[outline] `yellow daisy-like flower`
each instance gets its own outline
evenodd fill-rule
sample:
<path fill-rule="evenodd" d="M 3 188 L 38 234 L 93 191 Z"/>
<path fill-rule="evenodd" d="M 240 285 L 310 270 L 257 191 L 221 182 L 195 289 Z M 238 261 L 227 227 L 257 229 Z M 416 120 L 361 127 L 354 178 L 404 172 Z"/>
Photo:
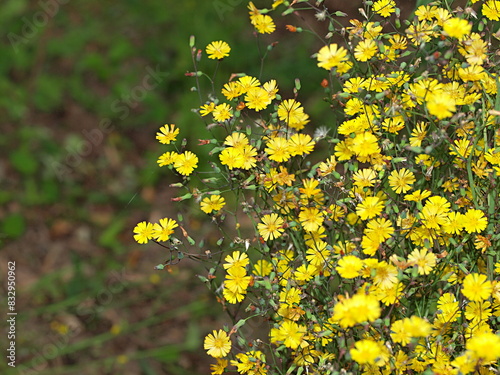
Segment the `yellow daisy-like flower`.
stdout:
<path fill-rule="evenodd" d="M 473 273 L 467 275 L 463 281 L 462 294 L 467 298 L 472 301 L 480 301 L 490 298 L 493 289 L 491 281 L 487 280 L 487 276 L 483 274 Z"/>
<path fill-rule="evenodd" d="M 174 163 L 174 167 L 177 171 L 179 173 L 186 176 L 190 175 L 197 166 L 198 162 L 198 158 L 195 154 L 190 151 L 186 151 L 183 153 L 178 155 L 175 159 Z"/>
<path fill-rule="evenodd" d="M 265 148 L 265 152 L 269 155 L 269 159 L 275 161 L 280 162 L 284 162 L 288 160 L 291 156 L 290 151 L 290 146 L 289 142 L 286 138 L 282 137 L 274 137 L 267 143 L 267 147 Z"/>
<path fill-rule="evenodd" d="M 227 269 L 227 274 L 224 283 L 224 287 L 235 293 L 239 293 L 241 294 L 245 294 L 251 280 L 251 276 L 247 276 L 246 269 L 243 267 L 237 266 L 233 266 Z"/>
<path fill-rule="evenodd" d="M 361 271 L 364 265 L 362 260 L 356 256 L 352 255 L 347 255 L 340 259 L 336 268 L 336 270 L 342 278 L 351 279 L 360 276 Z"/>
<path fill-rule="evenodd" d="M 254 26 L 257 31 L 261 34 L 269 34 L 275 31 L 276 27 L 273 21 L 273 19 L 268 15 L 258 14 L 256 15 L 251 17 L 251 22 Z"/>
<path fill-rule="evenodd" d="M 165 125 L 163 126 L 159 129 L 160 131 L 156 133 L 156 138 L 160 143 L 165 144 L 170 144 L 171 142 L 176 140 L 176 136 L 179 134 L 179 129 L 175 127 L 176 126 L 172 124 L 170 125 Z"/>
<path fill-rule="evenodd" d="M 249 142 L 247 137 L 244 133 L 238 132 L 233 132 L 233 133 L 229 135 L 225 138 L 224 145 L 233 146 L 231 147 L 239 148 L 244 147 L 242 146 L 248 145 Z"/>
<path fill-rule="evenodd" d="M 482 332 L 474 335 L 471 339 L 467 341 L 466 345 L 466 349 L 471 352 L 474 358 L 483 360 L 487 363 L 495 361 L 500 357 L 500 336 L 494 333 L 490 332 Z"/>
<path fill-rule="evenodd" d="M 467 20 L 455 17 L 449 19 L 444 22 L 443 27 L 444 32 L 449 36 L 459 39 L 466 35 L 469 35 L 471 31 L 471 26 Z"/>
<path fill-rule="evenodd" d="M 231 49 L 229 45 L 226 42 L 222 41 L 215 41 L 206 46 L 206 54 L 207 52 L 209 58 L 212 59 L 222 59 L 225 57 L 229 56 L 229 53 Z"/>
<path fill-rule="evenodd" d="M 166 152 L 159 157 L 157 161 L 157 162 L 160 167 L 172 164 L 174 163 L 176 159 L 179 155 L 174 151 L 170 151 L 172 152 Z"/>
<path fill-rule="evenodd" d="M 262 219 L 262 223 L 258 223 L 257 227 L 260 234 L 263 237 L 264 241 L 272 240 L 277 238 L 281 236 L 284 231 L 283 226 L 285 221 L 280 217 L 276 213 L 265 215 Z"/>
<path fill-rule="evenodd" d="M 417 270 L 419 275 L 426 275 L 430 273 L 436 264 L 437 259 L 436 255 L 431 252 L 429 252 L 424 248 L 420 250 L 416 249 L 408 256 L 408 262 L 417 266 Z"/>
<path fill-rule="evenodd" d="M 214 120 L 219 122 L 223 122 L 231 118 L 232 116 L 232 109 L 230 105 L 226 103 L 222 103 L 222 104 L 217 105 L 212 112 Z"/>
<path fill-rule="evenodd" d="M 241 85 L 238 84 L 238 82 L 233 81 L 225 84 L 222 89 L 221 92 L 227 99 L 228 100 L 233 100 L 233 99 L 238 97 L 242 94 L 242 90 Z"/>
<path fill-rule="evenodd" d="M 381 213 L 384 208 L 384 204 L 379 197 L 366 197 L 356 208 L 356 214 L 363 220 L 367 220 L 373 218 L 377 216 Z"/>
<path fill-rule="evenodd" d="M 231 255 L 227 255 L 225 259 L 224 259 L 226 263 L 223 264 L 223 268 L 228 269 L 234 267 L 245 267 L 249 264 L 249 260 L 248 256 L 244 253 L 242 253 L 239 251 L 234 251 Z"/>
<path fill-rule="evenodd" d="M 441 91 L 437 93 L 433 94 L 429 94 L 427 102 L 427 106 L 429 113 L 435 116 L 439 119 L 443 119 L 449 117 L 451 117 L 456 110 L 456 104 L 454 99 L 448 94 Z"/>
<path fill-rule="evenodd" d="M 348 60 L 347 51 L 344 47 L 339 47 L 336 43 L 326 46 L 322 47 L 318 53 L 317 57 L 318 63 L 318 67 L 323 68 L 329 70 L 335 67 L 338 67 L 346 61 Z"/>
<path fill-rule="evenodd" d="M 500 1 L 492 0 L 488 0 L 483 4 L 482 8 L 482 12 L 483 16 L 493 21 L 499 21 L 500 19 Z"/>
<path fill-rule="evenodd" d="M 229 361 L 225 359 L 223 359 L 217 358 L 217 360 L 216 364 L 210 364 L 211 374 L 212 375 L 222 375 L 224 372 L 229 363 Z"/>
<path fill-rule="evenodd" d="M 157 241 L 167 241 L 169 240 L 172 233 L 174 233 L 174 228 L 178 227 L 178 225 L 176 221 L 172 219 L 167 218 L 159 219 L 159 223 L 155 223 L 153 229 L 153 238 L 154 236 Z"/>
<path fill-rule="evenodd" d="M 384 218 L 379 218 L 377 219 L 373 219 L 369 221 L 365 230 L 365 234 L 369 236 L 373 240 L 380 243 L 388 239 L 394 233 L 394 229 L 391 222 Z"/>
<path fill-rule="evenodd" d="M 147 243 L 148 241 L 154 237 L 153 226 L 153 224 L 145 221 L 138 223 L 134 229 L 134 238 L 138 243 L 143 244 Z"/>
<path fill-rule="evenodd" d="M 225 331 L 221 330 L 218 331 L 214 330 L 213 333 L 209 334 L 205 337 L 204 344 L 204 349 L 207 350 L 207 354 L 215 358 L 221 358 L 226 356 L 230 352 L 231 346 L 231 342 L 229 337 Z"/>
<path fill-rule="evenodd" d="M 389 184 L 390 186 L 396 194 L 405 193 L 411 189 L 411 185 L 413 185 L 416 180 L 414 175 L 414 173 L 403 167 L 400 171 L 394 170 L 389 177 Z"/>
<path fill-rule="evenodd" d="M 317 208 L 313 207 L 308 208 L 303 208 L 299 214 L 299 219 L 304 229 L 308 232 L 313 232 L 317 231 L 322 224 L 324 219 L 323 215 L 321 213 Z"/>
<path fill-rule="evenodd" d="M 200 107 L 200 114 L 201 116 L 205 116 L 213 112 L 216 106 L 214 102 L 210 102 L 212 103 L 205 104 Z"/>
<path fill-rule="evenodd" d="M 469 233 L 480 232 L 484 230 L 488 226 L 488 221 L 483 212 L 479 210 L 475 209 L 470 209 L 464 214 L 463 221 L 463 225 L 465 230 Z"/>
<path fill-rule="evenodd" d="M 247 91 L 244 99 L 247 107 L 256 111 L 259 111 L 266 108 L 271 102 L 270 96 L 267 91 L 262 88 L 258 87 L 252 87 Z"/>
<path fill-rule="evenodd" d="M 310 154 L 313 150 L 315 144 L 311 137 L 307 134 L 299 133 L 292 135 L 289 141 L 289 148 L 291 156 Z"/>
<path fill-rule="evenodd" d="M 225 199 L 219 195 L 215 194 L 204 198 L 203 199 L 200 204 L 200 207 L 202 211 L 208 214 L 212 212 L 213 211 L 218 211 L 224 207 L 225 203 Z"/>
<path fill-rule="evenodd" d="M 383 17 L 388 17 L 395 12 L 396 4 L 394 0 L 379 0 L 374 2 L 372 7 L 373 11 Z"/>
<path fill-rule="evenodd" d="M 423 190 L 417 190 L 413 192 L 413 193 L 405 195 L 404 198 L 406 201 L 410 201 L 419 202 L 423 200 L 431 195 L 431 192 L 427 190 L 421 191 Z"/>
<path fill-rule="evenodd" d="M 260 82 L 257 78 L 250 76 L 243 76 L 238 79 L 237 83 L 240 87 L 241 91 L 241 95 L 247 92 L 250 88 L 254 87 L 258 87 L 260 86 Z"/>
<path fill-rule="evenodd" d="M 258 260 L 254 266 L 254 270 L 253 273 L 258 276 L 266 277 L 267 276 L 272 272 L 273 268 L 272 264 L 268 261 L 264 259 L 260 260 Z"/>
<path fill-rule="evenodd" d="M 357 135 L 353 140 L 352 149 L 356 155 L 363 157 L 367 157 L 371 155 L 376 154 L 380 152 L 380 148 L 378 144 L 378 140 L 376 136 L 369 132 L 364 132 Z"/>
<path fill-rule="evenodd" d="M 376 44 L 374 40 L 370 39 L 366 39 L 360 42 L 359 42 L 354 51 L 354 56 L 358 61 L 363 62 L 367 61 L 373 57 L 378 51 L 377 45 Z"/>
<path fill-rule="evenodd" d="M 373 341 L 368 339 L 364 339 L 356 342 L 354 348 L 350 349 L 350 352 L 352 359 L 360 364 L 367 365 L 372 365 L 376 363 L 378 358 L 380 357 L 383 351 L 383 346 L 381 343 Z"/>

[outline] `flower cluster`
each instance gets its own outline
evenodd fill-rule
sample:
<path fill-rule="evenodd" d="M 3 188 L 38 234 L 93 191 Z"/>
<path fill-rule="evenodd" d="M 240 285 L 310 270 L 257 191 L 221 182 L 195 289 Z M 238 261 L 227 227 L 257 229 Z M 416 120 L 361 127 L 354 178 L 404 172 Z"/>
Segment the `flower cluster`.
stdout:
<path fill-rule="evenodd" d="M 213 177 L 203 175 L 204 189 L 183 185 L 224 233 L 217 243 L 219 258 L 208 251 L 215 264 L 205 280 L 232 318 L 234 327 L 209 334 L 204 342 L 207 353 L 218 360 L 212 367 L 212 375 L 236 370 L 239 374 L 296 373 L 325 374 L 351 373 L 374 374 L 494 374 L 500 355 L 499 323 L 500 309 L 500 196 L 498 187 L 500 172 L 500 80 L 493 36 L 500 18 L 500 1 L 471 1 L 467 9 L 451 9 L 448 1 L 437 1 L 417 7 L 413 21 L 402 21 L 394 0 L 375 0 L 362 9 L 362 20 L 351 19 L 348 27 L 338 26 L 341 14 L 300 1 L 274 1 L 270 9 L 258 9 L 250 2 L 250 21 L 259 33 L 271 33 L 276 27 L 269 13 L 280 10 L 286 15 L 295 12 L 297 4 L 317 12 L 317 19 L 329 22 L 328 42 L 317 50 L 311 65 L 326 74 L 322 86 L 337 121 L 327 129 L 316 127 L 299 100 L 300 84 L 296 85 L 294 98 L 283 98 L 274 79 L 261 83 L 260 77 L 236 73 L 198 109 L 201 118 L 212 121 L 207 126 L 215 138 L 202 144 L 211 146 Z M 188 181 L 198 160 L 192 152 L 168 152 L 160 157 L 159 165 L 170 165 Z M 161 234 L 161 230 L 141 222 L 136 229 L 136 240 L 142 243 Z M 268 335 L 241 329 L 252 320 L 261 321 L 265 317 Z M 164 144 L 175 139 L 174 127 L 163 127 L 157 138 Z M 336 34 L 345 36 L 344 43 L 332 39 Z M 206 51 L 220 60 L 214 48 Z M 299 31 L 298 27 L 287 25 L 288 31 Z"/>

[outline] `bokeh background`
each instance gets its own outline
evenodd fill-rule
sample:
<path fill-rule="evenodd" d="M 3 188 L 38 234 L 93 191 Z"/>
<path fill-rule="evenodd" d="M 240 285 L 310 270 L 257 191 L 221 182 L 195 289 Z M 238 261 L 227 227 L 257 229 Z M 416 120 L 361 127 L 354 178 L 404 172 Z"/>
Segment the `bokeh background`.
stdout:
<path fill-rule="evenodd" d="M 3 0 L 0 6 L 0 120 L 0 263 L 2 296 L 6 295 L 6 268 L 9 261 L 16 263 L 16 350 L 16 369 L 8 368 L 4 354 L 0 362 L 1 374 L 208 374 L 210 359 L 202 349 L 204 335 L 225 323 L 223 309 L 196 275 L 206 274 L 205 265 L 185 260 L 168 270 L 155 271 L 153 266 L 166 260 L 166 250 L 156 245 L 139 245 L 133 241 L 132 230 L 138 221 L 183 215 L 190 232 L 198 240 L 208 235 L 207 246 L 217 239 L 209 222 L 193 202 L 177 205 L 170 200 L 179 192 L 168 185 L 180 181 L 173 172 L 157 167 L 156 158 L 165 151 L 154 137 L 160 125 L 174 123 L 182 130 L 179 138 L 194 146 L 207 135 L 204 122 L 192 109 L 200 106 L 198 93 L 192 91 L 195 81 L 184 74 L 193 70 L 189 41 L 192 34 L 200 50 L 213 40 L 226 40 L 233 50 L 219 69 L 217 84 L 225 83 L 233 72 L 259 76 L 260 60 L 256 39 L 248 18 L 247 3 L 239 0 L 176 1 L 142 0 L 101 1 L 93 0 Z M 320 34 L 327 33 L 310 12 L 276 19 L 278 32 L 260 39 L 261 48 L 279 40 L 265 61 L 262 80 L 277 79 L 284 98 L 292 97 L 295 78 L 302 78 L 299 98 L 310 115 L 314 126 L 334 126 L 335 121 L 323 100 L 320 83 L 324 76 L 310 57 L 322 46 L 319 37 L 308 33 L 290 34 L 284 25 L 311 26 Z M 330 1 L 330 10 L 341 10 L 355 17 L 361 2 Z M 199 68 L 211 75 L 216 64 L 204 57 Z M 5 320 L 2 316 L 1 350 L 6 353 Z M 399 3 L 410 13 L 416 3 L 405 0 Z M 254 1 L 258 7 L 270 6 L 266 1 Z M 3 296 L 0 311 L 6 312 L 7 304 Z"/>

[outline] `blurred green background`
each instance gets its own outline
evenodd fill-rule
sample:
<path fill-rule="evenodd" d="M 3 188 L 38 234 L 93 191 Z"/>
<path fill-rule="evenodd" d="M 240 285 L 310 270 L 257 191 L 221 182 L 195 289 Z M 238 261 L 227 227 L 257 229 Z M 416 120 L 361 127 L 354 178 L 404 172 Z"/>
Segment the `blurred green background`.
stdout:
<path fill-rule="evenodd" d="M 156 130 L 164 124 L 175 123 L 181 130 L 180 138 L 192 144 L 207 136 L 204 122 L 192 109 L 200 105 L 193 78 L 184 76 L 192 67 L 189 38 L 193 34 L 200 50 L 213 40 L 226 40 L 232 47 L 231 55 L 220 67 L 216 88 L 228 80 L 231 73 L 259 74 L 260 60 L 255 36 L 248 19 L 247 3 L 239 0 L 183 1 L 5 0 L 0 7 L 0 27 L 3 38 L 0 47 L 0 106 L 2 126 L 0 136 L 0 253 L 2 296 L 6 291 L 6 263 L 16 263 L 16 370 L 8 367 L 3 355 L 0 368 L 1 374 L 208 374 L 210 359 L 201 347 L 204 335 L 224 323 L 222 309 L 195 274 L 205 272 L 202 265 L 183 261 L 168 272 L 152 270 L 168 256 L 161 246 L 135 244 L 132 235 L 135 224 L 143 220 L 155 221 L 183 211 L 189 230 L 199 238 L 213 229 L 192 205 L 174 206 L 170 199 L 179 193 L 168 185 L 180 181 L 172 172 L 157 167 L 156 158 L 167 149 L 155 141 Z M 276 18 L 278 32 L 260 39 L 261 49 L 278 40 L 265 63 L 262 81 L 277 78 L 283 97 L 291 98 L 295 78 L 301 78 L 302 88 L 298 97 L 313 120 L 313 128 L 335 122 L 322 98 L 321 80 L 326 77 L 310 57 L 322 44 L 312 33 L 290 34 L 283 27 L 288 23 L 306 28 L 309 23 L 321 34 L 323 25 L 315 25 L 313 12 L 282 19 Z M 333 10 L 357 9 L 358 3 L 331 2 Z M 211 74 L 216 62 L 203 58 L 199 68 Z M 259 8 L 272 2 L 254 1 Z M 7 304 L 3 298 L 0 311 L 6 311 Z M 2 351 L 6 354 L 6 340 L 2 337 Z M 3 337 L 7 327 L 2 317 Z"/>
<path fill-rule="evenodd" d="M 226 40 L 232 47 L 232 54 L 220 67 L 217 85 L 227 81 L 232 72 L 259 75 L 260 63 L 256 40 L 248 18 L 247 2 L 239 1 L 147 1 L 43 0 L 39 1 L 4 0 L 0 8 L 0 27 L 3 38 L 0 47 L 0 107 L 2 123 L 0 138 L 0 254 L 2 295 L 6 295 L 7 262 L 16 263 L 16 370 L 8 367 L 4 356 L 0 363 L 0 373 L 10 374 L 207 374 L 210 361 L 202 347 L 202 339 L 211 329 L 224 324 L 222 309 L 196 275 L 206 273 L 201 265 L 184 261 L 167 271 L 154 271 L 153 267 L 167 258 L 166 250 L 154 245 L 138 245 L 132 239 L 132 230 L 139 221 L 175 216 L 178 210 L 184 212 L 190 232 L 201 238 L 208 228 L 203 216 L 188 205 L 176 206 L 169 199 L 179 193 L 168 185 L 179 180 L 172 172 L 157 167 L 156 158 L 167 149 L 155 141 L 155 132 L 164 123 L 176 123 L 181 129 L 180 139 L 187 137 L 192 145 L 207 135 L 204 122 L 191 110 L 200 106 L 198 94 L 192 91 L 194 79 L 185 75 L 192 67 L 189 36 L 196 36 L 196 47 L 203 50 L 213 40 Z M 284 94 L 290 97 L 295 77 L 306 76 L 304 91 L 319 86 L 323 74 L 311 64 L 314 36 L 304 34 L 297 49 L 297 39 L 286 42 L 287 33 L 277 19 L 280 32 L 260 40 L 263 50 L 270 43 L 281 40 L 270 54 L 279 67 L 265 72 L 261 79 L 277 78 Z M 204 57 L 199 67 L 211 75 L 216 63 Z M 7 302 L 3 299 L 1 311 L 6 312 Z M 2 338 L 2 349 L 5 354 L 7 341 Z M 2 317 L 2 337 L 7 328 Z"/>

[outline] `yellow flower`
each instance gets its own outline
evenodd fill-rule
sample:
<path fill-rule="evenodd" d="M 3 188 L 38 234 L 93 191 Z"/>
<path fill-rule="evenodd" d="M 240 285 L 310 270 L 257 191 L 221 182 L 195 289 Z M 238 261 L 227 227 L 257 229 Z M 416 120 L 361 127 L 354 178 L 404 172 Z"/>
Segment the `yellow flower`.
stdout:
<path fill-rule="evenodd" d="M 248 108 L 253 109 L 256 111 L 259 111 L 266 108 L 271 102 L 268 92 L 262 88 L 258 87 L 252 87 L 247 91 L 244 99 Z"/>
<path fill-rule="evenodd" d="M 224 207 L 225 203 L 225 199 L 219 195 L 215 194 L 204 198 L 200 204 L 200 207 L 202 211 L 208 214 L 212 212 L 213 211 L 218 211 Z"/>
<path fill-rule="evenodd" d="M 172 151 L 173 152 L 166 152 L 159 157 L 157 161 L 160 167 L 168 165 L 173 164 L 178 156 L 179 156 L 176 152 Z"/>
<path fill-rule="evenodd" d="M 281 121 L 285 121 L 290 126 L 301 121 L 304 114 L 304 110 L 300 103 L 294 99 L 287 99 L 282 101 L 278 107 L 278 111 L 277 112 L 278 116 Z"/>
<path fill-rule="evenodd" d="M 284 224 L 284 220 L 277 215 L 276 213 L 265 215 L 262 219 L 262 223 L 257 223 L 258 230 L 261 236 L 263 237 L 264 241 L 272 240 L 281 236 L 284 230 L 282 227 Z"/>
<path fill-rule="evenodd" d="M 363 62 L 367 61 L 373 57 L 378 51 L 377 45 L 376 44 L 374 40 L 370 39 L 366 39 L 359 42 L 354 51 L 354 56 L 358 61 Z"/>
<path fill-rule="evenodd" d="M 336 270 L 342 278 L 351 279 L 360 276 L 360 272 L 364 265 L 363 261 L 356 256 L 352 255 L 347 255 L 340 259 L 336 268 Z"/>
<path fill-rule="evenodd" d="M 217 360 L 216 364 L 210 364 L 211 374 L 212 375 L 222 375 L 224 372 L 229 363 L 228 360 L 224 359 L 217 358 Z"/>
<path fill-rule="evenodd" d="M 179 133 L 179 129 L 175 127 L 176 126 L 172 124 L 170 125 L 165 125 L 160 128 L 160 132 L 156 132 L 156 138 L 160 143 L 165 144 L 170 144 L 171 142 L 176 140 L 176 137 Z"/>
<path fill-rule="evenodd" d="M 379 197 L 366 197 L 356 208 L 356 214 L 363 220 L 370 219 L 380 214 L 384 208 L 384 204 Z"/>
<path fill-rule="evenodd" d="M 444 31 L 448 36 L 453 37 L 460 39 L 464 36 L 470 34 L 471 30 L 471 26 L 467 20 L 454 17 L 456 18 L 451 18 L 444 21 L 443 28 Z"/>
<path fill-rule="evenodd" d="M 381 313 L 381 309 L 379 303 L 374 296 L 364 294 L 363 292 L 355 295 L 351 298 L 347 298 L 338 302 L 334 307 L 332 319 L 332 322 L 337 322 L 342 328 L 352 327 L 357 324 L 365 322 L 371 322 L 379 318 Z"/>
<path fill-rule="evenodd" d="M 213 112 L 215 108 L 215 103 L 212 102 L 201 106 L 200 108 L 200 112 L 201 116 L 205 116 Z"/>
<path fill-rule="evenodd" d="M 250 88 L 254 87 L 258 87 L 260 86 L 260 82 L 257 78 L 250 76 L 244 76 L 239 78 L 237 82 L 240 87 L 241 91 L 241 94 L 245 94 Z"/>
<path fill-rule="evenodd" d="M 232 266 L 227 269 L 227 274 L 224 283 L 224 287 L 228 289 L 234 293 L 238 293 L 242 294 L 246 292 L 251 280 L 251 276 L 247 276 L 246 269 L 240 266 Z"/>
<path fill-rule="evenodd" d="M 305 326 L 299 325 L 295 322 L 287 320 L 282 322 L 279 328 L 272 328 L 270 334 L 272 343 L 282 342 L 287 347 L 292 349 L 296 349 L 303 344 L 307 329 Z"/>
<path fill-rule="evenodd" d="M 268 15 L 258 14 L 254 16 L 251 16 L 251 22 L 254 26 L 257 31 L 261 34 L 269 34 L 275 31 L 276 27 L 274 23 L 272 18 Z"/>
<path fill-rule="evenodd" d="M 367 365 L 371 365 L 375 364 L 383 352 L 383 344 L 368 339 L 364 339 L 356 342 L 354 348 L 350 349 L 350 352 L 352 359 L 360 364 Z"/>
<path fill-rule="evenodd" d="M 229 135 L 225 138 L 224 145 L 232 146 L 233 147 L 237 148 L 242 147 L 248 144 L 249 142 L 247 137 L 244 133 L 234 132 L 233 133 Z"/>
<path fill-rule="evenodd" d="M 223 296 L 225 300 L 231 304 L 235 304 L 244 300 L 246 292 L 242 293 L 239 292 L 228 288 L 223 288 Z"/>
<path fill-rule="evenodd" d="M 228 269 L 232 267 L 245 267 L 249 264 L 249 260 L 248 256 L 244 253 L 240 253 L 240 251 L 234 251 L 231 255 L 227 255 L 225 259 L 224 259 L 226 263 L 222 264 L 225 269 Z"/>
<path fill-rule="evenodd" d="M 364 132 L 357 135 L 353 140 L 353 144 L 352 149 L 357 156 L 366 157 L 380 152 L 380 148 L 378 144 L 378 140 L 376 136 L 369 132 Z"/>
<path fill-rule="evenodd" d="M 299 220 L 305 230 L 309 232 L 313 232 L 317 231 L 322 224 L 324 219 L 323 215 L 321 213 L 318 209 L 314 207 L 309 208 L 305 207 L 307 208 L 303 208 L 299 214 Z"/>
<path fill-rule="evenodd" d="M 416 124 L 416 125 L 414 129 L 412 130 L 410 139 L 409 139 L 411 147 L 420 147 L 427 134 L 427 130 L 428 125 L 421 121 Z"/>
<path fill-rule="evenodd" d="M 207 52 L 209 58 L 212 59 L 222 59 L 225 57 L 229 56 L 229 53 L 231 49 L 229 45 L 226 42 L 222 41 L 215 41 L 206 46 L 206 54 Z"/>
<path fill-rule="evenodd" d="M 148 241 L 154 237 L 153 230 L 153 224 L 145 221 L 138 223 L 134 229 L 134 234 L 135 232 L 134 238 L 138 243 L 143 244 L 147 243 Z"/>
<path fill-rule="evenodd" d="M 223 122 L 231 118 L 232 116 L 232 109 L 230 105 L 226 103 L 222 103 L 224 104 L 220 104 L 215 107 L 212 113 L 215 120 L 219 122 Z"/>
<path fill-rule="evenodd" d="M 494 333 L 490 332 L 483 332 L 475 335 L 471 339 L 467 341 L 466 345 L 466 349 L 471 352 L 473 357 L 484 361 L 487 363 L 497 360 L 500 356 L 500 336 Z"/>
<path fill-rule="evenodd" d="M 469 233 L 480 232 L 484 230 L 488 226 L 488 221 L 483 212 L 479 210 L 475 209 L 470 209 L 465 213 L 463 221 L 463 225 L 465 230 Z"/>
<path fill-rule="evenodd" d="M 424 248 L 419 250 L 417 249 L 413 250 L 413 252 L 409 255 L 408 260 L 409 263 L 417 266 L 417 270 L 419 275 L 426 275 L 430 273 L 436 264 L 437 258 L 432 252 L 429 252 Z"/>
<path fill-rule="evenodd" d="M 237 368 L 238 373 L 243 374 L 266 375 L 267 371 L 266 368 L 265 355 L 260 351 L 247 351 L 249 352 L 236 354 L 235 358 L 238 360 L 231 360 L 231 365 Z"/>
<path fill-rule="evenodd" d="M 354 184 L 358 187 L 360 188 L 371 187 L 375 185 L 377 175 L 375 171 L 376 170 L 374 170 L 370 168 L 364 168 L 366 169 L 361 169 L 356 172 L 353 176 Z"/>
<path fill-rule="evenodd" d="M 407 201 L 412 201 L 419 202 L 423 200 L 431 195 L 431 192 L 427 190 L 421 191 L 422 190 L 417 190 L 413 192 L 413 193 L 405 195 L 404 198 Z"/>
<path fill-rule="evenodd" d="M 190 151 L 186 151 L 176 157 L 174 163 L 174 167 L 177 171 L 179 173 L 183 175 L 190 175 L 197 166 L 198 158 L 195 154 Z"/>
<path fill-rule="evenodd" d="M 427 106 L 429 113 L 435 116 L 439 119 L 443 119 L 449 117 L 451 117 L 456 110 L 455 101 L 450 95 L 441 91 L 437 93 L 433 94 L 429 94 L 427 101 Z"/>
<path fill-rule="evenodd" d="M 492 0 L 488 0 L 483 4 L 482 8 L 482 12 L 483 16 L 493 21 L 499 21 L 500 19 L 500 1 Z"/>
<path fill-rule="evenodd" d="M 464 215 L 458 212 L 449 212 L 448 215 L 447 221 L 443 224 L 442 228 L 445 233 L 454 234 L 460 234 L 462 230 L 464 225 L 463 221 L 464 219 Z"/>
<path fill-rule="evenodd" d="M 229 147 L 225 149 L 219 154 L 219 158 L 222 164 L 228 166 L 229 169 L 238 168 L 242 166 L 244 161 L 241 153 L 237 148 L 233 147 Z"/>
<path fill-rule="evenodd" d="M 392 0 L 379 0 L 374 2 L 372 7 L 373 11 L 383 17 L 388 17 L 393 13 L 395 12 L 396 3 Z"/>
<path fill-rule="evenodd" d="M 487 276 L 483 274 L 473 273 L 467 275 L 463 281 L 462 294 L 467 298 L 472 301 L 481 301 L 487 299 L 491 296 L 492 290 L 492 286 L 491 281 L 487 281 Z"/>
<path fill-rule="evenodd" d="M 225 84 L 222 89 L 221 92 L 227 99 L 227 100 L 231 100 L 238 97 L 242 94 L 242 90 L 241 85 L 238 84 L 238 82 L 233 81 Z M 212 111 L 215 107 L 215 104 L 213 109 L 212 107 Z"/>
<path fill-rule="evenodd" d="M 416 181 L 413 172 L 412 172 L 405 168 L 402 168 L 400 171 L 394 170 L 389 177 L 389 184 L 393 191 L 397 194 L 404 193 L 411 189 L 411 185 Z"/>
<path fill-rule="evenodd" d="M 286 138 L 282 137 L 275 137 L 268 141 L 267 146 L 264 151 L 269 155 L 269 159 L 275 161 L 279 162 L 283 162 L 287 161 L 290 157 L 290 146 L 289 142 Z"/>
<path fill-rule="evenodd" d="M 289 142 L 289 146 L 291 156 L 310 154 L 313 150 L 315 144 L 310 135 L 301 133 L 299 134 L 295 134 L 290 137 Z"/>
<path fill-rule="evenodd" d="M 318 53 L 317 57 L 318 63 L 318 67 L 323 68 L 329 70 L 335 67 L 339 67 L 343 63 L 348 60 L 347 54 L 347 50 L 343 47 L 339 48 L 337 44 L 334 43 L 327 46 L 322 47 Z"/>
<path fill-rule="evenodd" d="M 204 344 L 204 349 L 207 350 L 207 354 L 215 358 L 221 358 L 226 356 L 230 352 L 231 346 L 231 342 L 229 337 L 225 331 L 221 330 L 218 331 L 214 330 L 213 333 L 209 334 L 205 337 Z"/>
<path fill-rule="evenodd" d="M 253 273 L 258 276 L 266 277 L 267 276 L 271 273 L 273 269 L 272 264 L 268 261 L 264 259 L 260 260 L 258 260 L 254 266 L 254 270 Z"/>
<path fill-rule="evenodd" d="M 389 238 L 393 234 L 394 230 L 392 223 L 388 220 L 384 218 L 379 218 L 377 219 L 373 219 L 369 221 L 365 230 L 365 234 L 372 238 L 372 240 L 380 243 L 384 241 Z"/>
<path fill-rule="evenodd" d="M 176 221 L 172 219 L 167 218 L 159 219 L 159 223 L 155 223 L 153 229 L 153 237 L 155 237 L 157 241 L 167 241 L 170 237 L 171 234 L 174 233 L 174 228 L 178 227 L 178 225 Z"/>

